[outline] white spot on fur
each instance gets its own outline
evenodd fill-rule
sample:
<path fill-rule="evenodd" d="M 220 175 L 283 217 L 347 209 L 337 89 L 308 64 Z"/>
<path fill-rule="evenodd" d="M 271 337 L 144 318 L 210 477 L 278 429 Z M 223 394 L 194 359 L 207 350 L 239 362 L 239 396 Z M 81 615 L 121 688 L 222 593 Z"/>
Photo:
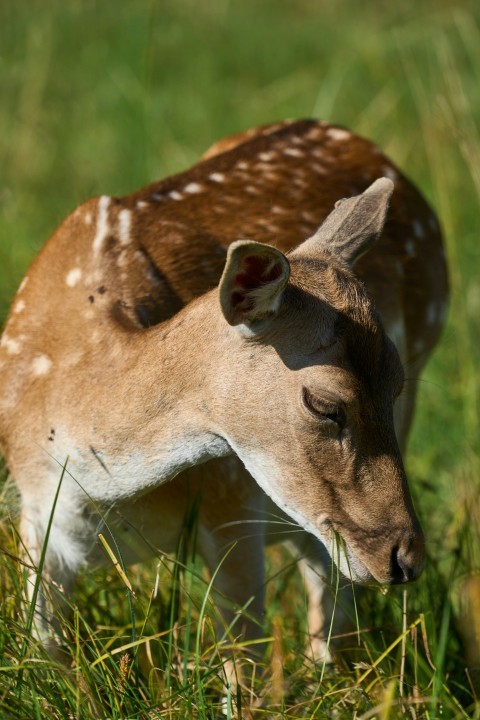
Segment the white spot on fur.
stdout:
<path fill-rule="evenodd" d="M 69 287 L 74 287 L 78 283 L 82 276 L 82 272 L 80 268 L 74 268 L 68 272 L 65 279 L 66 283 Z"/>
<path fill-rule="evenodd" d="M 141 250 L 136 250 L 134 254 L 135 259 L 139 261 L 140 263 L 145 264 L 147 263 L 147 261 L 145 257 L 144 252 L 140 251 Z"/>
<path fill-rule="evenodd" d="M 188 184 L 188 185 L 184 187 L 184 192 L 191 194 L 197 194 L 203 192 L 203 188 L 200 184 L 193 182 Z"/>
<path fill-rule="evenodd" d="M 278 227 L 272 223 L 269 219 L 265 218 L 259 218 L 256 222 L 256 224 L 268 230 L 273 233 L 277 233 L 278 231 Z"/>
<path fill-rule="evenodd" d="M 91 225 L 92 223 L 93 217 L 92 219 L 92 214 L 91 212 L 87 212 L 84 217 L 84 221 L 86 225 Z"/>
<path fill-rule="evenodd" d="M 313 163 L 309 166 L 314 172 L 318 174 L 323 175 L 327 174 L 328 170 L 323 166 L 317 163 Z"/>
<path fill-rule="evenodd" d="M 210 174 L 209 178 L 213 181 L 217 183 L 221 183 L 225 181 L 225 175 L 221 173 L 216 172 L 211 174 Z"/>
<path fill-rule="evenodd" d="M 424 238 L 425 234 L 424 229 L 422 225 L 419 220 L 415 220 L 412 224 L 413 229 L 414 233 L 417 238 Z"/>
<path fill-rule="evenodd" d="M 229 205 L 243 205 L 243 200 L 240 196 L 230 195 L 225 195 L 223 199 L 224 202 Z"/>
<path fill-rule="evenodd" d="M 304 156 L 304 152 L 300 150 L 297 148 L 292 148 L 288 147 L 283 150 L 283 154 L 285 155 L 299 158 Z"/>
<path fill-rule="evenodd" d="M 13 309 L 13 311 L 15 314 L 19 314 L 20 313 L 24 310 L 26 305 L 24 301 L 24 300 L 19 299 L 21 300 L 18 300 Z"/>
<path fill-rule="evenodd" d="M 39 376 L 46 375 L 50 370 L 52 366 L 52 361 L 47 355 L 43 354 L 36 357 L 32 362 L 31 368 L 34 375 Z"/>
<path fill-rule="evenodd" d="M 119 254 L 117 258 L 117 266 L 120 267 L 124 267 L 127 263 L 127 252 L 126 250 L 122 250 Z"/>
<path fill-rule="evenodd" d="M 109 227 L 108 224 L 108 210 L 111 200 L 110 196 L 102 196 L 99 200 L 98 204 L 97 217 L 96 232 L 92 247 L 95 253 L 98 253 L 101 249 L 108 232 Z"/>
<path fill-rule="evenodd" d="M 323 138 L 324 132 L 325 132 L 323 128 L 317 125 L 308 130 L 306 137 L 310 140 L 316 141 L 322 138 Z"/>
<path fill-rule="evenodd" d="M 288 212 L 288 209 L 278 205 L 273 205 L 271 208 L 271 212 L 277 214 L 284 214 Z"/>
<path fill-rule="evenodd" d="M 236 167 L 241 170 L 245 170 L 249 169 L 249 164 L 245 161 L 240 161 L 236 163 Z"/>
<path fill-rule="evenodd" d="M 63 361 L 64 367 L 73 367 L 77 365 L 84 360 L 84 354 L 79 351 L 70 353 L 65 357 Z"/>
<path fill-rule="evenodd" d="M 183 196 L 177 191 L 172 191 L 168 193 L 168 194 L 170 198 L 176 201 L 179 201 L 183 199 Z"/>
<path fill-rule="evenodd" d="M 343 141 L 348 139 L 351 137 L 351 133 L 344 129 L 331 127 L 326 130 L 327 136 L 336 141 Z"/>
<path fill-rule="evenodd" d="M 266 172 L 263 177 L 262 180 L 267 180 L 273 183 L 277 183 L 279 181 L 280 177 L 278 173 L 274 172 Z"/>
<path fill-rule="evenodd" d="M 298 176 L 293 179 L 293 184 L 298 187 L 303 188 L 304 188 L 308 187 L 310 183 L 303 177 L 302 176 Z"/>
<path fill-rule="evenodd" d="M 244 189 L 248 194 L 252 194 L 254 195 L 259 193 L 259 191 L 258 187 L 251 185 L 247 185 Z"/>
<path fill-rule="evenodd" d="M 301 214 L 302 218 L 307 222 L 317 225 L 319 224 L 318 218 L 315 215 L 315 214 L 310 211 L 303 211 Z"/>
<path fill-rule="evenodd" d="M 119 237 L 121 244 L 125 245 L 129 243 L 130 241 L 131 215 L 131 211 L 127 209 L 123 209 L 119 214 L 118 218 L 119 222 Z"/>
<path fill-rule="evenodd" d="M 6 352 L 11 355 L 16 355 L 20 353 L 21 349 L 21 344 L 17 339 L 11 338 L 5 333 L 4 333 L 1 340 L 0 345 L 1 347 L 5 348 Z"/>
<path fill-rule="evenodd" d="M 137 209 L 144 209 L 148 207 L 148 203 L 144 201 L 137 201 L 136 205 Z"/>
<path fill-rule="evenodd" d="M 263 152 L 259 153 L 258 158 L 262 161 L 268 163 L 274 159 L 275 155 L 273 152 Z"/>
<path fill-rule="evenodd" d="M 263 172 L 268 174 L 271 169 L 271 164 L 269 163 L 262 162 L 258 162 L 255 167 L 255 170 L 259 172 Z"/>

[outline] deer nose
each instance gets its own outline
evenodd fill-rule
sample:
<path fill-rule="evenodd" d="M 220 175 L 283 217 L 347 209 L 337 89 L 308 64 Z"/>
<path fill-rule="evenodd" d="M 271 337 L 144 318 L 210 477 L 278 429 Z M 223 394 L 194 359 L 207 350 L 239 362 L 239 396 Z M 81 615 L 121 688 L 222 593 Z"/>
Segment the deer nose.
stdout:
<path fill-rule="evenodd" d="M 392 549 L 390 567 L 390 580 L 391 584 L 398 584 L 410 582 L 416 580 L 422 573 L 424 566 L 424 550 L 423 537 L 421 540 L 417 541 L 413 547 L 407 547 L 397 546 Z"/>

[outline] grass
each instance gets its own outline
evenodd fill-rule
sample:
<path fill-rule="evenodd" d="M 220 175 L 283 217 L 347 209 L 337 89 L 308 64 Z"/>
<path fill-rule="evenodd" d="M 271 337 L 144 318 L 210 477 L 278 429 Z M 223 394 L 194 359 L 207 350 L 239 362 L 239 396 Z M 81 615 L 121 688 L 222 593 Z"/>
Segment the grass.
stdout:
<path fill-rule="evenodd" d="M 123 194 L 193 163 L 207 146 L 223 135 L 278 118 L 316 116 L 344 124 L 374 139 L 421 188 L 439 213 L 446 236 L 453 298 L 444 337 L 424 376 L 407 460 L 413 493 L 427 534 L 428 566 L 423 578 L 408 590 L 406 606 L 402 591 L 371 589 L 357 596 L 361 645 L 355 649 L 356 664 L 325 671 L 310 664 L 304 655 L 305 597 L 288 555 L 276 548 L 269 555 L 267 650 L 253 693 L 264 698 L 258 716 L 286 718 L 479 718 L 480 614 L 479 404 L 480 254 L 477 233 L 480 192 L 480 21 L 475 2 L 424 1 L 416 3 L 359 3 L 354 0 L 211 0 L 202 4 L 187 0 L 131 0 L 120 5 L 85 0 L 9 3 L 0 5 L 0 104 L 0 319 L 5 317 L 10 299 L 35 253 L 65 214 L 83 199 L 100 193 Z M 7 718 L 211 718 L 216 716 L 223 669 L 210 625 L 216 609 L 201 565 L 186 553 L 176 565 L 163 558 L 127 571 L 131 590 L 113 570 L 83 577 L 74 599 L 69 672 L 56 665 L 26 634 L 19 607 L 23 577 L 15 519 L 18 502 L 10 479 L 4 480 L 0 532 L 0 716 Z"/>

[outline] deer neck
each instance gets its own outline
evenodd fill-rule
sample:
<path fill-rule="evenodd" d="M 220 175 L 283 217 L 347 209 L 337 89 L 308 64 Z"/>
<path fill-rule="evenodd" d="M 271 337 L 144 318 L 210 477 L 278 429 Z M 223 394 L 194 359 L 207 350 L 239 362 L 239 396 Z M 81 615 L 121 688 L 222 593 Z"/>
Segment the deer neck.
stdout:
<path fill-rule="evenodd" d="M 111 459 L 112 467 L 105 460 L 104 464 L 116 479 L 125 475 L 126 483 L 136 457 L 139 465 L 150 469 L 151 483 L 157 484 L 168 480 L 187 468 L 212 458 L 230 454 L 231 450 L 215 421 L 215 384 L 218 378 L 218 367 L 227 355 L 227 336 L 232 334 L 231 328 L 221 319 L 219 310 L 213 311 L 212 306 L 218 306 L 218 300 L 210 293 L 195 302 L 168 321 L 145 331 L 130 333 L 125 336 L 122 351 L 113 367 L 117 381 L 110 385 L 110 393 L 115 396 L 114 403 L 105 398 L 108 411 L 101 414 L 95 422 L 100 441 L 100 448 L 94 450 L 101 454 L 101 439 L 105 437 L 105 451 Z M 108 373 L 112 374 L 112 365 L 109 361 Z"/>

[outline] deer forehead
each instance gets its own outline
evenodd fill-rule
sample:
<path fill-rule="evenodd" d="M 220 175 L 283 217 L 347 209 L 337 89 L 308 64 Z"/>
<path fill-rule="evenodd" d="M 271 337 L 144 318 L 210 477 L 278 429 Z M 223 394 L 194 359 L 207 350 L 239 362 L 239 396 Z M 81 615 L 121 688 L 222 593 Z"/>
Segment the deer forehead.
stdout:
<path fill-rule="evenodd" d="M 351 271 L 347 266 L 333 256 L 324 251 L 319 251 L 316 256 L 302 255 L 288 255 L 291 272 L 290 283 L 300 288 L 313 297 L 319 298 L 330 305 L 335 309 L 344 312 L 361 312 L 366 315 L 372 315 L 372 304 L 361 282 Z"/>
<path fill-rule="evenodd" d="M 292 374 L 294 384 L 307 387 L 315 393 L 332 395 L 331 399 L 347 405 L 363 404 L 365 398 L 376 406 L 378 401 L 389 403 L 401 391 L 404 379 L 403 369 L 398 353 L 381 326 L 369 317 L 366 326 L 355 319 L 334 311 L 330 307 L 330 323 L 325 323 L 325 316 L 309 329 L 299 323 L 292 328 L 288 342 L 272 342 L 283 364 Z"/>
<path fill-rule="evenodd" d="M 363 286 L 348 269 L 322 256 L 318 258 L 290 258 L 291 276 L 283 298 L 284 307 L 280 317 L 280 327 L 284 334 L 293 340 L 299 348 L 303 346 L 305 351 L 310 353 L 329 347 L 341 337 L 348 335 L 365 335 L 367 340 L 381 331 L 374 307 Z"/>
<path fill-rule="evenodd" d="M 311 354 L 302 353 L 297 350 L 295 354 L 278 352 L 290 378 L 290 387 L 306 388 L 316 396 L 327 401 L 337 402 L 353 408 L 365 404 L 365 399 L 375 407 L 379 401 L 392 400 L 403 384 L 403 370 L 397 354 L 394 349 L 390 350 L 385 337 L 372 345 L 364 344 L 357 338 L 339 335 L 329 347 L 322 348 Z"/>

